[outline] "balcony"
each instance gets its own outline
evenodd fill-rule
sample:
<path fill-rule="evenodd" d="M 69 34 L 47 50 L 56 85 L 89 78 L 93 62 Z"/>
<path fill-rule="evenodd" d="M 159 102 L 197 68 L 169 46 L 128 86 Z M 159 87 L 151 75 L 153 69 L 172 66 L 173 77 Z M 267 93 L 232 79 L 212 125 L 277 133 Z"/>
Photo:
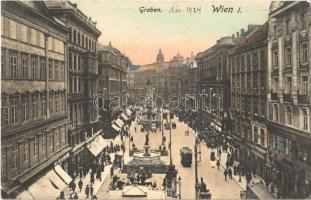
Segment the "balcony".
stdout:
<path fill-rule="evenodd" d="M 290 65 L 286 65 L 283 71 L 285 73 L 292 73 L 292 66 Z"/>
<path fill-rule="evenodd" d="M 278 101 L 278 97 L 277 93 L 274 93 L 272 89 L 271 91 L 271 99 L 274 100 Z"/>
<path fill-rule="evenodd" d="M 283 93 L 283 98 L 284 102 L 293 102 L 293 99 L 291 94 L 289 94 Z"/>
<path fill-rule="evenodd" d="M 272 75 L 274 76 L 278 76 L 279 74 L 279 68 L 275 67 L 272 69 Z"/>
<path fill-rule="evenodd" d="M 83 70 L 85 74 L 94 75 L 98 75 L 98 63 L 96 54 L 89 52 L 85 52 L 87 53 L 83 53 L 82 58 L 83 56 Z"/>
<path fill-rule="evenodd" d="M 303 95 L 299 94 L 297 95 L 298 101 L 298 103 L 305 104 L 310 104 L 310 100 L 308 95 Z"/>
<path fill-rule="evenodd" d="M 309 64 L 306 62 L 302 63 L 302 61 L 299 66 L 299 70 L 309 70 Z"/>

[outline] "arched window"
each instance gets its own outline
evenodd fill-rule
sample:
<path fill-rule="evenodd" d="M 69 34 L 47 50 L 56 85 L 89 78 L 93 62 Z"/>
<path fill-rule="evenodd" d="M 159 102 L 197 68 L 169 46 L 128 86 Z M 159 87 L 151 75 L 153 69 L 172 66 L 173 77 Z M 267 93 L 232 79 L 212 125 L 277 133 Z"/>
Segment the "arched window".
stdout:
<path fill-rule="evenodd" d="M 290 106 L 286 106 L 286 123 L 289 125 L 293 125 L 293 117 L 292 108 Z"/>
<path fill-rule="evenodd" d="M 303 130 L 308 130 L 309 128 L 309 114 L 307 109 L 302 109 L 302 126 Z"/>

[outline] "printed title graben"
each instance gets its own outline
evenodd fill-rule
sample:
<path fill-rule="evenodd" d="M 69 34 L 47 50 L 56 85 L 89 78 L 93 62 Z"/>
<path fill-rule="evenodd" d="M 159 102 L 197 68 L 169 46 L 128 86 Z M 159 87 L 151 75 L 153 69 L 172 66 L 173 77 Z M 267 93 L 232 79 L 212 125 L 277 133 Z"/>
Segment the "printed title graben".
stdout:
<path fill-rule="evenodd" d="M 140 6 L 139 11 L 141 14 L 148 12 L 152 13 L 153 12 L 161 12 L 163 11 L 159 8 L 148 7 L 150 8 L 142 7 L 141 7 Z"/>

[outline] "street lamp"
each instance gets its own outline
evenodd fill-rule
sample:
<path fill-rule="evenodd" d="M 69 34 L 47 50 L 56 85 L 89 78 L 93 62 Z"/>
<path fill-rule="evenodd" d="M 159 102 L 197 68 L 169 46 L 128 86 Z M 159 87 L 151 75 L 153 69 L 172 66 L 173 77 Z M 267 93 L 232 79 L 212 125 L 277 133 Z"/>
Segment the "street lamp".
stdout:
<path fill-rule="evenodd" d="M 179 193 L 178 198 L 181 199 L 181 180 L 182 180 L 180 176 L 179 175 L 178 182 L 177 182 L 179 186 Z"/>

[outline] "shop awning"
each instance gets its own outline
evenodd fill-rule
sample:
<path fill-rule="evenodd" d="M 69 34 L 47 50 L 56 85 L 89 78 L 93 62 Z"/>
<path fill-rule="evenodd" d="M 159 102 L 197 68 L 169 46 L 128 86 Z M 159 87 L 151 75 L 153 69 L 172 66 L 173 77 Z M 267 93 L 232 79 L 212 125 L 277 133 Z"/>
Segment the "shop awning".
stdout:
<path fill-rule="evenodd" d="M 112 128 L 118 132 L 121 130 L 117 125 L 113 123 L 112 126 Z"/>
<path fill-rule="evenodd" d="M 262 183 L 257 183 L 253 185 L 248 185 L 246 191 L 246 198 L 249 199 L 263 199 L 261 200 L 270 199 L 276 199 L 265 187 Z"/>
<path fill-rule="evenodd" d="M 126 113 L 122 113 L 121 116 L 123 119 L 127 121 L 128 119 L 128 117 L 124 114 Z"/>
<path fill-rule="evenodd" d="M 132 112 L 130 109 L 126 109 L 126 114 L 129 116 L 131 116 Z"/>
<path fill-rule="evenodd" d="M 59 196 L 61 191 L 65 189 L 66 185 L 60 178 L 53 170 L 50 170 L 50 171 L 30 186 L 29 187 L 27 192 L 29 192 L 33 198 L 31 199 L 55 199 Z"/>
<path fill-rule="evenodd" d="M 121 128 L 122 128 L 124 124 L 124 122 L 119 118 L 114 122 Z"/>
<path fill-rule="evenodd" d="M 92 154 L 96 157 L 100 154 L 100 153 L 107 145 L 106 140 L 105 142 L 104 138 L 100 135 L 98 136 L 92 141 L 87 145 L 87 147 Z"/>
<path fill-rule="evenodd" d="M 21 193 L 17 195 L 16 199 L 27 200 L 34 199 L 35 197 L 27 190 L 26 190 Z"/>
<path fill-rule="evenodd" d="M 72 178 L 68 175 L 66 171 L 64 171 L 62 167 L 60 165 L 56 165 L 54 168 L 55 171 L 67 185 L 68 184 L 72 181 Z"/>

